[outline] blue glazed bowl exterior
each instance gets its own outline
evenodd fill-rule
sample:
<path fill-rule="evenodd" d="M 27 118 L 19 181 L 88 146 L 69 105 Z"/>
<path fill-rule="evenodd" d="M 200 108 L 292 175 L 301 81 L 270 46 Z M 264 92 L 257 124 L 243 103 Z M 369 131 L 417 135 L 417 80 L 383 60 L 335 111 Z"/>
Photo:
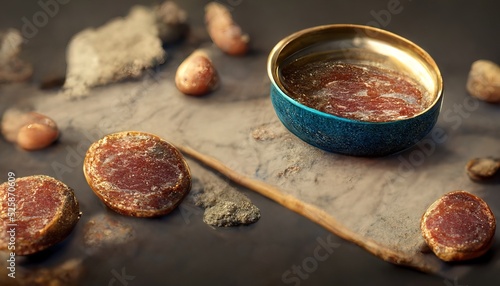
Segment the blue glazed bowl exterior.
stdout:
<path fill-rule="evenodd" d="M 286 128 L 305 142 L 327 151 L 356 156 L 384 156 L 404 150 L 414 145 L 429 133 L 437 122 L 443 99 L 443 84 L 439 69 L 433 59 L 422 49 L 408 40 L 387 31 L 371 27 L 351 24 L 334 24 L 315 27 L 296 32 L 280 41 L 271 52 L 268 59 L 268 73 L 271 80 L 271 100 L 277 115 Z M 280 77 L 280 66 L 312 54 L 324 53 L 341 61 L 358 60 L 366 61 L 408 74 L 422 85 L 427 91 L 426 96 L 430 104 L 423 112 L 410 118 L 386 122 L 369 122 L 345 118 L 322 112 L 304 105 L 288 96 Z"/>
<path fill-rule="evenodd" d="M 326 151 L 355 156 L 382 156 L 391 154 L 411 147 L 428 134 L 436 123 L 442 103 L 442 98 L 430 109 L 424 113 L 412 118 L 391 122 L 376 123 L 351 120 L 321 112 L 303 105 L 292 99 L 282 92 L 276 85 L 271 84 L 271 100 L 278 117 L 285 127 L 302 140 L 310 144 Z"/>

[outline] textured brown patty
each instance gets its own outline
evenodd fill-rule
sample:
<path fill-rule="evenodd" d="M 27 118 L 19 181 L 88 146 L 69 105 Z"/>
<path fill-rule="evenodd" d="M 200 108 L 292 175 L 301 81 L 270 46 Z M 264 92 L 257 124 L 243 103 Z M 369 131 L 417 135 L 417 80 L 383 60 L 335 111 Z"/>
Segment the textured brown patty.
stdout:
<path fill-rule="evenodd" d="M 91 145 L 84 160 L 84 173 L 88 183 L 94 192 L 107 206 L 120 214 L 139 217 L 150 217 L 163 215 L 168 213 L 176 207 L 188 193 L 191 187 L 191 178 L 188 166 L 180 152 L 173 146 L 159 137 L 148 133 L 131 131 L 115 133 L 108 135 Z"/>
<path fill-rule="evenodd" d="M 79 205 L 72 190 L 63 183 L 51 177 L 42 175 L 36 175 L 16 179 L 14 184 L 7 182 L 0 185 L 0 222 L 2 229 L 0 233 L 0 249 L 13 252 L 17 255 L 28 255 L 45 249 L 65 239 L 73 229 L 80 217 Z M 12 241 L 11 234 L 15 239 L 15 244 L 8 244 Z"/>
<path fill-rule="evenodd" d="M 431 205 L 424 214 L 421 221 L 421 227 L 424 238 L 429 246 L 438 257 L 445 261 L 457 261 L 470 259 L 478 257 L 482 255 L 491 247 L 496 227 L 496 221 L 492 212 L 486 203 L 480 198 L 464 191 L 455 191 L 446 194 Z"/>

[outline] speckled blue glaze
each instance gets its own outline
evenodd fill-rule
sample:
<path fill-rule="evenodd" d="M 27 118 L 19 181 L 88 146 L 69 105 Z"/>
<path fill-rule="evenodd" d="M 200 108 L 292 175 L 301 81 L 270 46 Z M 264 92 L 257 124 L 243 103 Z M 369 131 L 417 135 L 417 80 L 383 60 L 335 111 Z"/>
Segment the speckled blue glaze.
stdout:
<path fill-rule="evenodd" d="M 281 91 L 275 84 L 271 84 L 271 100 L 277 115 L 286 128 L 302 140 L 312 145 L 327 151 L 356 156 L 385 156 L 406 149 L 414 145 L 431 131 L 437 120 L 442 104 L 442 97 L 429 109 L 424 113 L 408 119 L 390 122 L 378 123 L 358 121 L 344 118 L 324 113 L 301 104 L 291 98 Z"/>
<path fill-rule="evenodd" d="M 356 156 L 384 156 L 404 150 L 414 145 L 430 132 L 436 123 L 441 108 L 443 95 L 443 83 L 439 69 L 433 59 L 422 49 L 408 40 L 390 32 L 367 26 L 351 24 L 333 24 L 308 28 L 289 35 L 276 44 L 268 58 L 268 72 L 271 82 L 271 100 L 277 115 L 285 127 L 305 142 L 327 151 Z M 388 122 L 367 122 L 344 118 L 325 113 L 301 104 L 287 95 L 281 82 L 279 72 L 280 66 L 304 57 L 323 53 L 339 60 L 367 61 L 380 66 L 386 66 L 409 75 L 421 83 L 428 93 L 430 105 L 425 111 L 411 118 Z"/>

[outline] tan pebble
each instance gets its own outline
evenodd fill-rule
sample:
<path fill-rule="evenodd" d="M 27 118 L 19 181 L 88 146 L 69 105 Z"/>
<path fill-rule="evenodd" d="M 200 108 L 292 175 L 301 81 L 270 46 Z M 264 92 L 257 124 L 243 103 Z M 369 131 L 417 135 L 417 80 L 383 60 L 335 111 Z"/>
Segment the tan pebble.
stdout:
<path fill-rule="evenodd" d="M 2 121 L 2 131 L 6 139 L 11 142 L 16 143 L 22 148 L 26 150 L 37 150 L 42 149 L 52 144 L 59 137 L 59 130 L 54 120 L 42 114 L 35 112 L 21 112 L 18 110 L 13 110 L 5 114 Z"/>
<path fill-rule="evenodd" d="M 469 161 L 466 166 L 466 170 L 467 174 L 471 180 L 478 181 L 482 181 L 493 177 L 497 172 L 500 168 L 500 160 L 493 158 L 476 158 Z"/>
<path fill-rule="evenodd" d="M 199 51 L 195 51 L 179 65 L 175 77 L 175 83 L 178 90 L 185 94 L 190 95 L 198 96 L 206 94 L 210 92 L 216 88 L 219 80 L 217 72 L 211 61 L 206 53 Z"/>
<path fill-rule="evenodd" d="M 58 129 L 48 125 L 41 123 L 32 123 L 22 127 L 19 131 L 17 138 L 17 145 L 26 150 L 37 150 L 45 148 L 52 144 L 59 136 Z"/>
<path fill-rule="evenodd" d="M 470 70 L 466 87 L 468 91 L 472 96 L 484 101 L 495 103 L 500 102 L 500 66 L 490 61 L 486 60 L 478 60 L 473 63 Z"/>
<path fill-rule="evenodd" d="M 205 7 L 205 20 L 208 32 L 214 44 L 224 52 L 230 55 L 243 55 L 247 53 L 250 39 L 248 35 L 243 32 L 239 25 L 235 23 L 229 10 L 222 4 L 215 2 L 210 2 Z"/>

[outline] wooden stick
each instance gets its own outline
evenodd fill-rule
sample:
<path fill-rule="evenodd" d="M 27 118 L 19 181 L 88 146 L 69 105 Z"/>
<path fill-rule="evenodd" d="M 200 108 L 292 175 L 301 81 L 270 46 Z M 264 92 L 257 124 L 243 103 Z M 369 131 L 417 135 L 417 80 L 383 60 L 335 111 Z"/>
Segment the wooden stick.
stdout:
<path fill-rule="evenodd" d="M 175 145 L 179 150 L 186 155 L 217 171 L 232 181 L 242 186 L 254 191 L 307 218 L 317 223 L 336 235 L 361 247 L 376 256 L 390 263 L 411 267 L 427 273 L 437 274 L 441 274 L 442 263 L 433 258 L 429 259 L 421 253 L 410 256 L 392 249 L 380 244 L 373 240 L 364 237 L 352 231 L 324 211 L 310 204 L 301 201 L 294 197 L 283 192 L 275 186 L 259 181 L 238 173 L 226 166 L 221 162 L 214 158 L 203 154 L 189 147 L 179 145 Z"/>

